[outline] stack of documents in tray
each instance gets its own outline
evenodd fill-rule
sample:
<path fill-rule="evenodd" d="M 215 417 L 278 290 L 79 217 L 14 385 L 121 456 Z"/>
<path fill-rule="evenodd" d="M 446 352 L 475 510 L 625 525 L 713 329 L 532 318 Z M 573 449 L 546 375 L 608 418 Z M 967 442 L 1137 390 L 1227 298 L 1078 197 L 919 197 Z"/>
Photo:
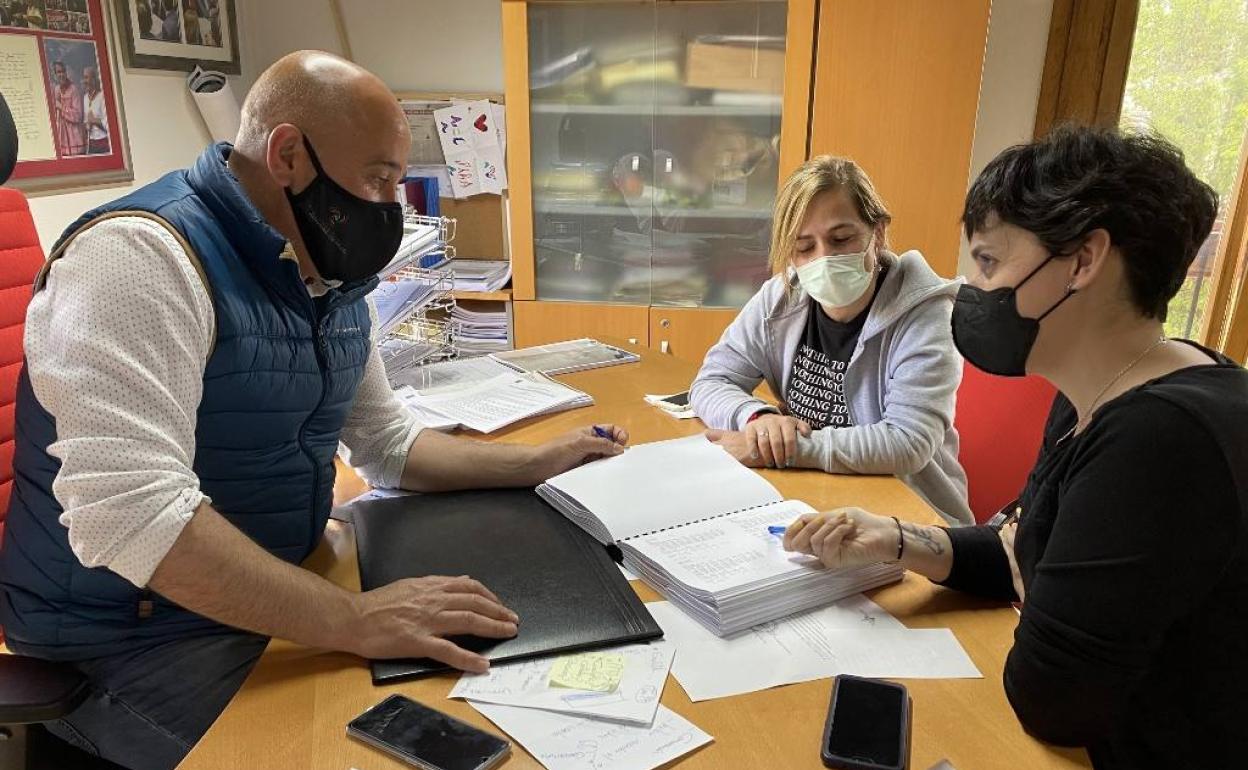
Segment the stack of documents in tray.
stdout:
<path fill-rule="evenodd" d="M 481 355 L 509 350 L 510 345 L 508 334 L 508 316 L 506 310 L 490 311 L 469 310 L 457 304 L 451 311 L 452 336 L 456 350 L 463 356 Z"/>
<path fill-rule="evenodd" d="M 483 433 L 490 433 L 524 419 L 590 405 L 594 402 L 589 395 L 552 380 L 539 373 L 521 372 L 487 358 L 455 360 L 406 369 L 395 374 L 392 379 L 396 394 L 430 428 L 452 428 L 460 426 Z"/>
<path fill-rule="evenodd" d="M 404 234 L 397 252 L 392 260 L 379 272 L 379 276 L 383 281 L 398 270 L 412 263 L 415 267 L 432 268 L 446 261 L 441 241 L 439 239 L 439 229 L 436 225 L 404 222 Z"/>
<path fill-rule="evenodd" d="M 901 566 L 884 563 L 849 569 L 827 570 L 816 558 L 784 552 L 779 537 L 768 532 L 768 526 L 786 526 L 801 514 L 813 510 L 803 502 L 785 501 L 767 481 L 700 436 L 635 446 L 620 456 L 598 461 L 555 476 L 536 490 L 541 497 L 600 542 L 619 545 L 625 566 L 715 634 L 724 636 L 902 579 Z"/>
<path fill-rule="evenodd" d="M 511 278 L 510 262 L 505 260 L 484 260 L 460 258 L 451 261 L 450 266 L 454 274 L 454 291 L 493 292 L 503 288 Z"/>
<path fill-rule="evenodd" d="M 378 315 L 378 335 L 383 336 L 392 330 L 394 326 L 422 307 L 436 292 L 439 282 L 436 280 L 416 279 L 391 280 L 383 281 L 369 295 L 373 301 Z"/>

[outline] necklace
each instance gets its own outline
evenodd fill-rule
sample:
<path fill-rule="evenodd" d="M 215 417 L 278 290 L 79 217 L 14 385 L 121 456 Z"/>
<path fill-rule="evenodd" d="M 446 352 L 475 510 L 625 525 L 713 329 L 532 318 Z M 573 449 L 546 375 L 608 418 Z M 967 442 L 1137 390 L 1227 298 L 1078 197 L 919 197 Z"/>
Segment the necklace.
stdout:
<path fill-rule="evenodd" d="M 1105 393 L 1118 381 L 1155 349 L 1169 342 L 1168 338 L 1163 334 L 1140 354 L 1110 379 L 1100 390 L 1094 398 L 1085 418 L 1077 420 L 1076 424 L 1064 435 L 1054 443 L 1060 444 L 1071 437 L 1080 427 L 1084 427 L 1091 418 Z"/>

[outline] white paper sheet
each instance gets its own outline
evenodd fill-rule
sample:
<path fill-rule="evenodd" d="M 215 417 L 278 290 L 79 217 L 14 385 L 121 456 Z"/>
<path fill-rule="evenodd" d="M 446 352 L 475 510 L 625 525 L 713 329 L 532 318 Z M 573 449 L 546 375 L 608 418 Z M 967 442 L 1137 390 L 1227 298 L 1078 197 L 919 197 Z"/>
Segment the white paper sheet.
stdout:
<path fill-rule="evenodd" d="M 399 395 L 409 406 L 420 407 L 444 416 L 468 428 L 484 433 L 489 433 L 520 420 L 565 408 L 592 404 L 592 399 L 585 394 L 538 375 L 511 372 L 471 386 L 425 395 L 412 391 Z"/>
<path fill-rule="evenodd" d="M 757 626 L 730 639 L 718 638 L 670 602 L 648 603 L 647 608 L 665 632 L 665 638 L 678 648 L 672 672 L 692 701 L 707 700 L 842 674 L 894 679 L 919 678 L 978 678 L 982 676 L 949 629 L 908 629 L 872 601 L 860 596 L 827 607 Z"/>
<path fill-rule="evenodd" d="M 520 744 L 549 770 L 651 770 L 712 741 L 710 736 L 671 710 L 660 706 L 651 727 L 565 715 L 540 710 L 468 701 L 472 706 Z"/>
<path fill-rule="evenodd" d="M 649 726 L 653 721 L 675 650 L 674 646 L 664 641 L 658 641 L 648 644 L 635 644 L 600 650 L 625 656 L 624 674 L 617 689 L 609 693 L 551 687 L 548 683 L 549 673 L 558 656 L 492 666 L 487 673 L 478 675 L 463 674 L 447 697 L 524 707 L 626 722 Z"/>
<path fill-rule="evenodd" d="M 432 410 L 420 403 L 420 396 L 411 386 L 403 385 L 395 390 L 395 395 L 415 416 L 418 421 L 427 428 L 443 431 L 450 431 L 460 427 L 460 422 L 456 419 Z"/>
<path fill-rule="evenodd" d="M 641 534 L 741 509 L 781 501 L 780 493 L 759 475 L 739 463 L 720 447 L 698 435 L 680 439 L 637 445 L 620 455 L 590 463 L 550 479 L 547 483 L 593 512 L 617 541 Z"/>
<path fill-rule="evenodd" d="M 499 376 L 514 374 L 514 370 L 487 357 L 463 358 L 410 368 L 395 375 L 394 384 L 409 386 L 420 394 L 427 395 L 464 388 L 484 382 Z"/>
<path fill-rule="evenodd" d="M 499 146 L 499 137 L 492 103 L 487 100 L 479 100 L 466 103 L 469 127 L 468 132 L 472 146 L 476 149 Z"/>

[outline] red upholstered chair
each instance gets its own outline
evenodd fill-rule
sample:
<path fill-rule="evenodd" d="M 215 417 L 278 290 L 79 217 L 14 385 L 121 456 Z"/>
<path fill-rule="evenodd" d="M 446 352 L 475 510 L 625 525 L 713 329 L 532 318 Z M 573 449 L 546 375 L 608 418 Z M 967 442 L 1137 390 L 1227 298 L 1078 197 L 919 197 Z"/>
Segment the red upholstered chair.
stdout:
<path fill-rule="evenodd" d="M 1 536 L 12 489 L 13 478 L 12 465 L 14 446 L 14 410 L 17 380 L 23 361 L 22 342 L 26 309 L 30 299 L 32 283 L 45 258 L 24 196 L 16 190 L 0 187 L 0 532 Z"/>
<path fill-rule="evenodd" d="M 44 259 L 26 200 L 19 191 L 0 187 L 0 538 L 13 486 L 14 421 L 16 384 L 23 360 L 22 340 L 26 309 L 30 299 L 32 282 Z M 85 679 L 73 666 L 18 655 L 4 654 L 0 659 L 0 766 L 21 768 L 29 757 L 39 757 L 41 765 L 53 761 L 53 766 L 71 766 L 59 760 L 47 760 L 48 755 L 64 758 L 72 750 L 67 746 L 57 745 L 45 734 L 28 733 L 16 726 L 52 720 L 68 714 L 86 698 L 88 692 Z M 81 762 L 75 756 L 72 767 L 100 767 L 97 762 Z"/>
<path fill-rule="evenodd" d="M 987 374 L 967 363 L 958 393 L 955 424 L 960 436 L 960 461 L 968 477 L 970 508 L 980 524 L 1018 497 L 1037 458 L 1043 437 L 1043 429 L 1056 392 L 1051 384 L 1039 377 L 1009 378 Z"/>

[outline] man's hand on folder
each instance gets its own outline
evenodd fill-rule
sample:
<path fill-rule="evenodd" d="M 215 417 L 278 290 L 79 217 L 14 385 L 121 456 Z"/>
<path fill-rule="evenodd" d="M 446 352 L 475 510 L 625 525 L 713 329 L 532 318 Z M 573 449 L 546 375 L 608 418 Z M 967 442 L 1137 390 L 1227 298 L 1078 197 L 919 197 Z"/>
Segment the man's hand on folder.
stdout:
<path fill-rule="evenodd" d="M 374 590 L 354 595 L 357 623 L 341 632 L 352 640 L 341 647 L 369 659 L 410 658 L 429 657 L 462 670 L 478 673 L 488 670 L 489 662 L 485 657 L 461 648 L 444 637 L 465 634 L 481 637 L 504 639 L 516 636 L 519 618 L 481 583 L 468 577 L 430 576 L 400 580 Z"/>
<path fill-rule="evenodd" d="M 538 483 L 571 469 L 595 460 L 624 453 L 629 437 L 627 431 L 623 427 L 607 424 L 598 424 L 569 432 L 535 448 L 534 464 Z"/>

